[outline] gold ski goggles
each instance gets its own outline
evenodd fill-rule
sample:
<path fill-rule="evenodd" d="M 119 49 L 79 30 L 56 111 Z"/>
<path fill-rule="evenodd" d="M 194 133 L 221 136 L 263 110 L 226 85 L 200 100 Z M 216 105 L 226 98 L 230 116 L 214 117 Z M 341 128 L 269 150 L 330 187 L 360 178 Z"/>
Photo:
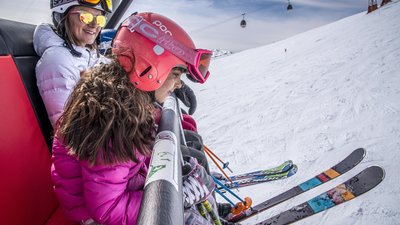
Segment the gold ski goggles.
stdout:
<path fill-rule="evenodd" d="M 74 14 L 79 14 L 79 18 L 81 22 L 87 25 L 88 25 L 94 21 L 95 20 L 97 26 L 101 27 L 102 29 L 106 24 L 106 17 L 103 15 L 93 15 L 92 13 L 85 11 L 78 10 L 76 11 L 72 11 L 69 13 Z"/>

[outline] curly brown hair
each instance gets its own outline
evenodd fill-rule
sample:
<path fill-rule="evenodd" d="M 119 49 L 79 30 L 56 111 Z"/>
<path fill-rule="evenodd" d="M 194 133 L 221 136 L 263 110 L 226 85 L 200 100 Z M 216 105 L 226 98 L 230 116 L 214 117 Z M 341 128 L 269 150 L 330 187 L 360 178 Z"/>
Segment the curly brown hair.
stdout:
<path fill-rule="evenodd" d="M 155 133 L 154 122 L 152 114 L 153 109 L 149 94 L 136 88 L 130 81 L 128 75 L 115 59 L 110 64 L 102 65 L 91 69 L 83 73 L 82 77 L 68 99 L 63 113 L 59 120 L 57 133 L 69 149 L 69 154 L 74 155 L 80 160 L 88 160 L 92 165 L 97 164 L 113 164 L 117 162 L 125 162 L 129 160 L 137 162 L 137 158 L 135 154 L 135 147 L 143 155 L 148 155 L 150 152 L 150 146 L 153 142 Z"/>

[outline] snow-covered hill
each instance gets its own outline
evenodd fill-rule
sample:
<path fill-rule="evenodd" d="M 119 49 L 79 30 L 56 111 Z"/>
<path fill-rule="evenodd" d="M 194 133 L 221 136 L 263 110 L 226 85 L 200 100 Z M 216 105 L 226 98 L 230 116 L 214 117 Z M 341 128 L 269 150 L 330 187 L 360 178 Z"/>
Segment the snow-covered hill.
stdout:
<path fill-rule="evenodd" d="M 232 52 L 227 50 L 213 49 L 212 51 L 213 53 L 212 57 L 215 58 L 220 57 L 227 56 L 232 54 Z"/>
<path fill-rule="evenodd" d="M 243 197 L 250 196 L 255 204 L 280 193 L 330 167 L 338 162 L 356 148 L 363 147 L 367 150 L 366 158 L 355 168 L 341 177 L 273 208 L 242 224 L 250 224 L 262 220 L 300 203 L 344 181 L 370 165 L 381 165 L 386 171 L 386 178 L 379 186 L 362 196 L 344 204 L 297 223 L 298 224 L 381 224 L 385 225 L 400 224 L 400 22 L 400 2 L 397 0 L 368 15 L 364 12 L 276 43 L 216 59 L 212 62 L 210 79 L 204 85 L 190 84 L 198 96 L 198 109 L 194 116 L 198 122 L 199 130 L 209 148 L 222 158 L 229 162 L 234 172 L 238 173 L 275 166 L 288 159 L 292 159 L 299 167 L 298 174 L 285 180 L 272 182 L 241 189 L 237 193 Z"/>

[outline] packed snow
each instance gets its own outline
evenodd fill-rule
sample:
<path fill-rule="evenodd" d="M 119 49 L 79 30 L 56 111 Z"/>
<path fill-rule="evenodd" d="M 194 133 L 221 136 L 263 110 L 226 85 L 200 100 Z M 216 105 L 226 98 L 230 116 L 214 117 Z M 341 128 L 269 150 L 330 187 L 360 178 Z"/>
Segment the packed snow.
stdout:
<path fill-rule="evenodd" d="M 268 210 L 242 223 L 251 224 L 269 218 L 345 181 L 362 170 L 372 165 L 380 165 L 386 170 L 385 180 L 372 190 L 357 198 L 338 206 L 298 222 L 297 224 L 356 224 L 378 224 L 385 225 L 400 224 L 400 85 L 400 2 L 397 0 L 369 14 L 364 12 L 270 45 L 248 50 L 213 60 L 210 70 L 212 74 L 205 84 L 189 84 L 195 90 L 198 100 L 198 108 L 194 116 L 198 122 L 199 132 L 203 136 L 205 144 L 229 164 L 235 174 L 272 167 L 290 159 L 299 167 L 297 174 L 284 180 L 270 182 L 240 189 L 236 193 L 242 197 L 250 196 L 255 204 L 279 194 L 329 168 L 340 161 L 356 148 L 363 147 L 368 151 L 364 160 L 352 170 L 338 178 Z M 217 167 L 210 161 L 212 170 L 218 171 Z"/>

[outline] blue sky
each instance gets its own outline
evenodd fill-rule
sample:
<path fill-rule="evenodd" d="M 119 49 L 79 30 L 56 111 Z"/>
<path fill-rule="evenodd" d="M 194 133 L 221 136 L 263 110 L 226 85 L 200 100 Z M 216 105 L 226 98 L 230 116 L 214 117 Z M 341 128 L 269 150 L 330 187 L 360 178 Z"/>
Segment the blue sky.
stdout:
<path fill-rule="evenodd" d="M 162 1 L 156 0 L 135 0 L 133 7 L 134 11 L 153 11 L 167 16 L 173 19 L 188 31 L 199 48 L 213 48 L 230 50 L 235 52 L 272 43 L 305 31 L 337 20 L 367 10 L 368 0 L 337 0 L 333 1 L 321 0 L 294 0 L 290 1 L 294 9 L 288 12 L 286 9 L 289 1 L 281 0 L 166 0 Z M 242 19 L 242 13 L 246 13 L 245 17 L 247 24 L 247 28 L 240 28 L 240 22 Z"/>
<path fill-rule="evenodd" d="M 286 8 L 289 1 L 281 0 L 133 0 L 132 7 L 128 10 L 129 14 L 135 11 L 150 11 L 162 14 L 172 19 L 183 27 L 190 35 L 199 48 L 230 50 L 236 52 L 272 43 L 311 29 L 366 10 L 369 0 L 337 0 L 333 1 L 321 0 L 291 0 L 294 10 L 288 12 Z M 0 17 L 37 24 L 41 22 L 51 22 L 49 6 L 49 0 L 23 0 L 5 1 L 1 0 Z M 246 13 L 245 18 L 247 22 L 247 28 L 240 28 L 240 22 L 242 18 L 242 13 Z"/>

